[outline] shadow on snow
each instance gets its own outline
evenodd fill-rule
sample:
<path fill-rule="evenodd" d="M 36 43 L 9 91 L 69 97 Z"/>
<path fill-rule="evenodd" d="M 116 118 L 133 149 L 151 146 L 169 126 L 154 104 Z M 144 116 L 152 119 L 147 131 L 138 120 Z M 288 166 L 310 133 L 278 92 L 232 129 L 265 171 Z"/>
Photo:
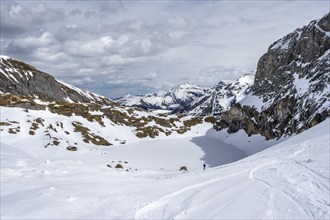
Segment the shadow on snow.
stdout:
<path fill-rule="evenodd" d="M 193 137 L 191 141 L 199 147 L 202 148 L 200 149 L 204 152 L 204 156 L 200 159 L 202 160 L 210 167 L 214 167 L 234 162 L 243 158 L 247 156 L 242 150 L 236 148 L 235 146 L 227 144 L 221 141 L 210 138 L 206 136 L 202 136 L 198 137 Z"/>

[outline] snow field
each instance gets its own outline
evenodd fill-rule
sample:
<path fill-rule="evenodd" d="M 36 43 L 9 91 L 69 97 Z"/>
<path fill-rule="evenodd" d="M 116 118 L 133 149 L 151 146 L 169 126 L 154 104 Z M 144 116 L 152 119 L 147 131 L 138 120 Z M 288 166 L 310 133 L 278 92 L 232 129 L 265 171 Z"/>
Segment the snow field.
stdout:
<path fill-rule="evenodd" d="M 248 137 L 240 132 L 230 135 L 224 132 L 213 132 L 208 124 L 201 125 L 183 136 L 163 137 L 141 141 L 133 136 L 124 136 L 124 129 L 119 126 L 101 134 L 112 138 L 121 133 L 123 139 L 127 140 L 128 144 L 109 147 L 94 147 L 81 141 L 81 136 L 70 130 L 70 142 L 78 142 L 78 151 L 70 152 L 65 149 L 67 143 L 62 143 L 58 146 L 43 147 L 47 141 L 41 129 L 37 130 L 35 137 L 27 135 L 30 125 L 26 122 L 25 113 L 11 109 L 1 108 L 1 114 L 20 121 L 21 132 L 17 134 L 1 133 L 1 218 L 8 219 L 82 219 L 169 219 L 278 219 L 330 219 L 329 155 L 329 119 L 318 125 L 300 134 L 285 140 L 268 142 L 259 136 Z M 55 123 L 61 116 L 44 113 L 45 123 Z M 63 116 L 63 128 L 69 129 L 70 122 Z M 93 132 L 101 131 L 95 123 L 89 124 Z M 188 166 L 189 172 L 179 172 L 178 168 L 183 165 Z M 113 165 L 117 164 L 120 159 L 124 169 L 114 169 Z M 32 119 L 39 117 L 37 112 L 28 111 Z M 209 166 L 204 172 L 201 168 L 205 161 Z M 70 120 L 83 120 L 74 115 Z M 58 137 L 65 138 L 64 134 L 54 133 Z M 106 167 L 108 163 L 112 168 Z M 250 155 L 242 160 L 245 155 Z"/>

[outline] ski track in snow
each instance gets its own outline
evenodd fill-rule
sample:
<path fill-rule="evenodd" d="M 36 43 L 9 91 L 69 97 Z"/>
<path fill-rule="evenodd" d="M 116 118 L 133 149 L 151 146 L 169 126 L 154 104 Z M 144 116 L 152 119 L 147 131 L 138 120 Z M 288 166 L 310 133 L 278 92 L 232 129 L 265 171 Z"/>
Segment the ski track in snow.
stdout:
<path fill-rule="evenodd" d="M 240 219 L 244 218 L 257 219 L 329 219 L 330 215 L 329 156 L 329 119 L 321 124 L 265 150 L 235 162 L 205 170 L 194 170 L 184 173 L 173 170 L 142 169 L 135 172 L 128 172 L 107 168 L 104 163 L 107 156 L 100 156 L 98 151 L 91 151 L 71 153 L 56 151 L 51 156 L 33 142 L 23 146 L 16 146 L 14 142 L 10 144 L 1 143 L 1 218 L 22 218 L 43 219 L 48 216 L 59 219 L 67 218 L 72 219 L 86 218 L 109 219 L 187 219 Z M 177 139 L 182 145 L 186 139 Z M 173 139 L 163 144 L 173 143 Z M 119 154 L 119 158 L 126 154 Z M 155 159 L 153 167 L 157 163 Z"/>
<path fill-rule="evenodd" d="M 263 164 L 251 169 L 246 169 L 242 171 L 222 177 L 215 178 L 204 182 L 185 187 L 170 194 L 166 195 L 159 199 L 151 202 L 136 211 L 135 217 L 136 219 L 169 218 L 165 215 L 169 204 L 178 201 L 182 198 L 181 194 L 185 194 L 184 197 L 191 200 L 199 190 L 198 188 L 203 188 L 211 184 L 221 184 L 221 180 L 227 179 L 235 176 L 248 174 L 248 178 L 264 186 L 267 192 L 263 195 L 267 200 L 265 215 L 259 217 L 270 219 L 282 219 L 287 217 L 284 215 L 276 212 L 273 210 L 285 209 L 286 203 L 291 203 L 292 206 L 301 213 L 303 213 L 302 217 L 311 219 L 312 218 L 319 219 L 328 214 L 323 212 L 319 206 L 324 206 L 325 210 L 329 206 L 328 202 L 321 198 L 324 193 L 329 191 L 329 186 L 323 183 L 329 181 L 329 178 L 323 176 L 298 163 L 287 160 L 289 161 L 274 161 Z M 276 170 L 279 168 L 273 168 L 283 164 L 290 164 L 290 167 L 296 169 L 296 173 L 301 173 L 305 174 L 314 186 L 313 188 L 319 190 L 316 192 L 309 191 L 309 188 L 302 188 L 300 193 L 298 192 L 299 186 L 295 180 L 287 178 L 281 179 L 280 183 L 273 184 L 265 180 L 260 177 L 256 177 L 258 172 L 267 172 L 270 170 Z M 283 207 L 277 207 L 279 202 L 277 201 L 278 197 L 284 198 L 287 201 Z M 171 213 L 178 217 L 182 212 L 180 209 L 179 213 Z M 221 193 L 215 196 L 221 196 Z M 183 214 L 187 214 L 186 210 Z M 317 183 L 322 183 L 321 186 Z"/>
<path fill-rule="evenodd" d="M 188 191 L 193 190 L 200 187 L 205 187 L 206 185 L 214 183 L 220 180 L 228 178 L 248 172 L 250 170 L 243 170 L 243 171 L 223 177 L 221 177 L 213 179 L 197 184 L 185 187 L 182 189 L 167 195 L 158 200 L 152 202 L 145 206 L 141 208 L 136 212 L 135 217 L 137 219 L 143 219 L 150 218 L 149 213 L 162 207 L 164 207 L 163 210 L 163 214 L 162 216 L 163 218 L 167 207 L 167 204 L 171 202 L 170 201 L 175 199 L 179 195 Z M 192 192 L 193 195 L 196 192 Z"/>
<path fill-rule="evenodd" d="M 280 161 L 268 163 L 262 166 L 257 167 L 251 170 L 249 178 L 261 183 L 268 187 L 272 192 L 269 201 L 270 206 L 274 207 L 274 192 L 281 193 L 298 206 L 301 212 L 305 213 L 308 218 L 320 218 L 327 213 L 322 213 L 322 209 L 319 208 L 319 206 L 325 206 L 325 208 L 329 207 L 329 203 L 323 199 L 323 194 L 327 193 L 329 197 L 329 186 L 323 183 L 330 181 L 328 178 L 301 164 L 294 161 L 288 160 L 286 161 Z M 276 184 L 272 184 L 269 180 L 273 179 L 271 177 L 266 179 L 263 177 L 255 177 L 257 172 L 260 170 L 264 171 L 266 170 L 278 170 L 281 164 L 290 164 L 290 168 L 297 170 L 292 173 L 300 173 L 305 176 L 308 180 L 308 182 L 313 185 L 310 187 L 302 188 L 297 181 L 297 180 L 286 177 L 279 182 L 277 180 Z M 278 218 L 282 218 L 285 216 L 273 216 L 270 211 L 266 213 L 265 218 L 269 218 L 274 219 Z M 303 148 L 301 150 L 294 153 L 295 154 L 302 152 Z M 309 190 L 310 188 L 317 190 L 314 192 Z M 273 168 L 272 165 L 276 165 L 277 168 Z M 315 215 L 314 213 L 319 213 L 320 216 Z M 277 174 L 276 178 L 280 177 Z"/>

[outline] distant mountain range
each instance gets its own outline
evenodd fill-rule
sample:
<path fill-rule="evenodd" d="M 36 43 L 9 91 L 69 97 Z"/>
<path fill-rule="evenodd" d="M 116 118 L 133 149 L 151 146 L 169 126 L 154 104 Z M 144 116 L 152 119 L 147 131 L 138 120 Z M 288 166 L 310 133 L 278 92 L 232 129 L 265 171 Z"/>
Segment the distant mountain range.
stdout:
<path fill-rule="evenodd" d="M 169 91 L 139 96 L 126 96 L 116 101 L 94 93 L 85 91 L 60 81 L 30 65 L 6 56 L 0 56 L 0 106 L 18 107 L 43 111 L 47 109 L 54 113 L 67 116 L 79 115 L 91 121 L 96 120 L 100 125 L 104 125 L 104 120 L 109 119 L 112 123 L 135 128 L 133 133 L 141 137 L 155 137 L 162 133 L 169 135 L 174 132 L 181 134 L 190 130 L 190 127 L 203 122 L 203 117 L 212 116 L 208 121 L 214 123 L 214 128 L 218 130 L 226 129 L 230 133 L 243 130 L 250 135 L 259 134 L 271 139 L 303 131 L 319 123 L 330 116 L 330 18 L 330 14 L 326 14 L 322 19 L 313 21 L 308 25 L 298 29 L 273 43 L 265 54 L 259 60 L 255 76 L 251 75 L 244 75 L 234 82 L 221 81 L 212 88 L 204 88 L 187 83 L 177 86 Z M 151 112 L 159 109 L 168 110 L 171 115 L 159 115 Z M 182 115 L 187 115 L 187 118 L 181 119 Z M 97 111 L 98 116 L 91 113 Z M 218 116 L 216 122 L 214 116 Z"/>
<path fill-rule="evenodd" d="M 60 81 L 24 62 L 5 56 L 0 56 L 0 138 L 1 206 L 0 219 L 43 219 L 47 218 L 86 219 L 239 219 L 329 219 L 330 209 L 329 155 L 330 101 L 330 13 L 324 17 L 296 30 L 273 43 L 259 61 L 255 75 L 243 75 L 236 82 L 222 81 L 210 89 L 185 83 L 166 92 L 139 96 L 127 96 L 117 101 L 78 88 Z"/>
<path fill-rule="evenodd" d="M 128 95 L 117 100 L 118 103 L 125 106 L 134 106 L 141 107 L 145 109 L 159 109 L 168 110 L 172 113 L 184 113 L 201 116 L 212 115 L 217 115 L 224 111 L 229 110 L 230 107 L 244 98 L 253 84 L 254 75 L 244 75 L 236 81 L 221 81 L 212 88 L 204 88 L 187 83 L 185 83 L 174 88 L 167 92 L 161 92 L 150 94 L 136 96 Z"/>
<path fill-rule="evenodd" d="M 136 106 L 141 107 L 145 109 L 158 109 L 169 110 L 175 112 L 184 111 L 187 106 L 192 102 L 198 98 L 203 96 L 210 91 L 208 89 L 193 85 L 188 83 L 183 84 L 178 86 L 174 88 L 167 92 L 162 91 L 152 94 L 140 95 L 136 96 L 128 95 L 121 98 L 116 102 L 126 106 Z"/>

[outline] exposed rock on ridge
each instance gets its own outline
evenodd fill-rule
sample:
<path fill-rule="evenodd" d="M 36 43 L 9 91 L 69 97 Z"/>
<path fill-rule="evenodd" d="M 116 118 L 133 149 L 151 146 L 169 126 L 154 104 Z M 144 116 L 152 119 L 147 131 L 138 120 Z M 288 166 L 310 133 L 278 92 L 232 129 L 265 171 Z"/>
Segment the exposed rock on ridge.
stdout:
<path fill-rule="evenodd" d="M 223 129 L 227 128 L 227 132 L 235 132 L 242 128 L 249 134 L 260 134 L 269 139 L 293 133 L 298 133 L 311 127 L 319 123 L 330 116 L 329 100 L 330 96 L 330 92 L 329 88 L 330 82 L 330 13 L 318 21 L 313 21 L 307 26 L 298 29 L 277 41 L 270 46 L 267 52 L 259 59 L 255 80 L 249 97 L 260 98 L 263 102 L 259 109 L 249 106 L 243 106 L 239 104 L 223 114 L 215 125 L 215 129 Z"/>
<path fill-rule="evenodd" d="M 105 97 L 89 92 L 83 91 L 75 87 L 63 83 L 58 81 L 52 76 L 39 70 L 32 66 L 23 62 L 4 56 L 0 56 L 0 93 L 8 93 L 16 95 L 26 96 L 38 98 L 43 100 L 52 101 L 66 100 L 66 101 L 86 103 L 112 104 L 113 102 L 109 99 Z"/>

